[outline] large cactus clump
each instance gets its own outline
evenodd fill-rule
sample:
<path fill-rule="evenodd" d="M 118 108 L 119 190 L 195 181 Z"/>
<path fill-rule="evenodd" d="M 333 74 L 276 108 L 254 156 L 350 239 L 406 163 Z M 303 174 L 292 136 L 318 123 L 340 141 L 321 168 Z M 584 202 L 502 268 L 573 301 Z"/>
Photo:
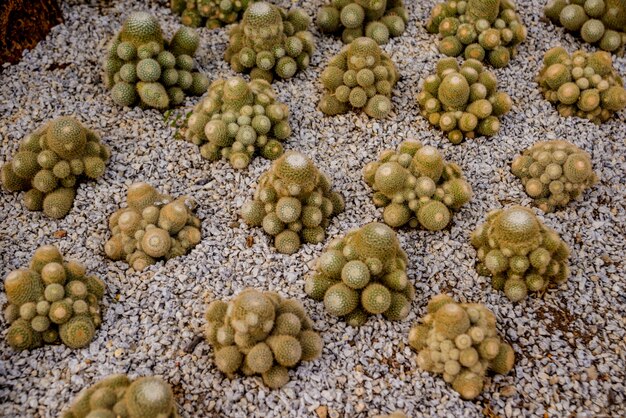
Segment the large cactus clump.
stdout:
<path fill-rule="evenodd" d="M 199 146 L 202 157 L 211 161 L 215 161 L 223 157 L 228 159 L 233 167 L 241 169 L 248 166 L 253 156 L 258 153 L 264 157 L 273 160 L 284 154 L 281 142 L 290 136 L 289 111 L 287 105 L 276 100 L 276 94 L 266 80 L 256 79 L 248 83 L 242 77 L 235 77 L 227 80 L 221 79 L 214 81 L 210 86 L 208 95 L 196 105 L 188 121 L 187 140 Z"/>
<path fill-rule="evenodd" d="M 512 161 L 511 171 L 514 175 L 520 178 L 528 195 L 534 199 L 539 208 L 545 212 L 552 212 L 558 208 L 564 207 L 571 201 L 581 195 L 584 190 L 597 182 L 598 178 L 593 171 L 589 154 L 569 142 L 560 140 L 537 142 Z"/>
<path fill-rule="evenodd" d="M 483 389 L 485 379 L 488 371 L 498 374 L 507 374 L 514 366 L 515 354 L 511 346 L 498 336 L 495 316 L 485 305 L 474 303 L 457 303 L 449 295 L 441 294 L 433 297 L 429 302 L 426 315 L 421 319 L 421 323 L 414 326 L 409 333 L 409 344 L 418 352 L 417 363 L 422 370 L 443 375 L 443 379 L 452 385 L 453 389 L 459 393 L 463 399 L 470 400 L 479 396 Z"/>
<path fill-rule="evenodd" d="M 205 26 L 210 29 L 218 28 L 239 21 L 243 13 L 251 2 L 256 0 L 170 0 L 171 11 L 181 16 L 181 21 L 185 26 L 196 27 Z"/>
<path fill-rule="evenodd" d="M 105 292 L 105 283 L 95 276 L 86 274 L 85 266 L 75 261 L 65 261 L 57 248 L 51 245 L 45 245 L 36 250 L 28 268 L 15 270 L 8 274 L 4 282 L 4 288 L 9 302 L 4 312 L 5 320 L 10 324 L 6 336 L 9 345 L 17 350 L 26 350 L 39 347 L 44 344 L 52 344 L 60 342 L 73 349 L 85 347 L 90 343 L 102 321 L 99 304 Z"/>
<path fill-rule="evenodd" d="M 320 110 L 327 115 L 334 115 L 346 113 L 350 108 L 363 109 L 368 116 L 378 119 L 383 119 L 390 113 L 392 104 L 390 99 L 393 88 L 399 78 L 399 74 L 392 60 L 380 48 L 371 38 L 361 37 L 346 46 L 334 57 L 329 61 L 328 65 L 321 75 L 321 81 L 327 91 L 320 100 Z"/>
<path fill-rule="evenodd" d="M 331 190 L 331 183 L 327 176 L 319 171 L 308 157 L 295 151 L 289 151 L 276 160 L 270 169 L 260 177 L 258 186 L 253 199 L 246 202 L 241 209 L 241 215 L 245 222 L 253 226 L 262 226 L 265 232 L 274 237 L 274 244 L 278 252 L 291 255 L 301 247 L 301 241 L 313 244 L 321 243 L 325 238 L 325 229 L 329 224 L 330 218 L 344 210 L 344 200 L 340 194 Z"/>
<path fill-rule="evenodd" d="M 76 190 L 81 179 L 97 179 L 103 175 L 106 163 L 110 156 L 110 149 L 100 142 L 100 137 L 94 132 L 86 128 L 73 117 L 60 117 L 49 122 L 22 139 L 18 151 L 11 160 L 2 166 L 0 178 L 4 187 L 11 192 L 26 191 L 23 197 L 24 204 L 29 211 L 43 211 L 45 215 L 58 219 L 67 215 L 71 209 L 76 195 Z"/>
<path fill-rule="evenodd" d="M 445 162 L 437 149 L 430 146 L 423 146 L 419 141 L 404 141 L 394 150 L 389 149 L 382 152 L 378 161 L 368 163 L 363 170 L 365 182 L 374 190 L 373 200 L 376 207 L 384 207 L 383 216 L 384 222 L 391 227 L 400 227 L 406 224 L 414 228 L 420 225 L 428 230 L 435 231 L 445 228 L 451 221 L 453 210 L 457 210 L 471 199 L 472 189 L 463 176 L 462 170 L 457 164 Z"/>
<path fill-rule="evenodd" d="M 443 58 L 437 63 L 436 73 L 429 76 L 424 80 L 422 88 L 417 98 L 423 116 L 428 119 L 429 123 L 447 133 L 447 137 L 454 145 L 462 142 L 464 138 L 474 138 L 478 135 L 493 136 L 500 130 L 499 118 L 512 109 L 512 100 L 508 94 L 497 90 L 497 80 L 495 74 L 484 69 L 483 65 L 478 61 L 473 59 L 468 59 L 459 67 L 455 58 Z"/>
<path fill-rule="evenodd" d="M 208 306 L 206 314 L 207 324 L 205 330 L 206 339 L 214 348 L 215 362 L 219 370 L 232 379 L 238 371 L 247 376 L 260 374 L 265 384 L 272 389 L 283 387 L 289 380 L 288 369 L 295 367 L 301 362 L 314 360 L 322 354 L 323 342 L 319 334 L 312 329 L 312 322 L 302 304 L 297 299 L 286 299 L 274 292 L 263 292 L 249 288 L 241 292 L 229 302 L 218 300 L 214 301 Z"/>
<path fill-rule="evenodd" d="M 133 106 L 138 104 L 143 107 L 163 110 L 181 104 L 187 95 L 198 96 L 206 92 L 209 82 L 207 76 L 195 70 L 195 63 L 193 57 L 201 39 L 194 29 L 182 26 L 169 42 L 163 38 L 161 27 L 155 17 L 145 12 L 134 12 L 125 21 L 120 32 L 110 41 L 104 63 L 104 73 L 103 77 L 106 88 L 111 90 L 112 99 L 120 106 Z"/>
<path fill-rule="evenodd" d="M 168 260 L 186 254 L 201 241 L 201 222 L 193 213 L 194 202 L 186 196 L 176 198 L 158 193 L 156 189 L 149 184 L 140 182 L 129 186 L 127 193 L 127 207 L 118 210 L 112 214 L 109 220 L 109 226 L 112 236 L 106 243 L 104 247 L 106 255 L 113 260 L 125 260 L 135 271 L 140 271 L 162 259 Z"/>
<path fill-rule="evenodd" d="M 581 118 L 585 118 L 596 124 L 602 123 L 610 119 L 614 113 L 626 108 L 626 90 L 622 79 L 613 66 L 612 55 L 604 50 L 591 53 L 580 50 L 570 55 L 563 47 L 558 46 L 547 51 L 544 57 L 544 66 L 538 75 L 538 82 L 546 100 L 556 105 L 560 115 L 564 117 L 576 116 Z"/>
<path fill-rule="evenodd" d="M 383 314 L 388 320 L 401 320 L 408 315 L 415 292 L 414 288 L 407 278 L 407 256 L 400 246 L 395 232 L 386 225 L 374 222 L 347 233 L 345 237 L 333 240 L 318 260 L 316 270 L 305 282 L 305 292 L 315 300 L 323 300 L 326 310 L 333 316 L 343 317 L 349 325 L 356 327 L 365 324 L 369 315 Z"/>
<path fill-rule="evenodd" d="M 288 79 L 292 77 L 300 70 L 304 70 L 309 66 L 310 58 L 315 50 L 315 41 L 312 35 L 307 29 L 311 22 L 309 17 L 302 9 L 294 8 L 288 11 L 265 2 L 255 2 L 248 7 L 243 16 L 241 23 L 234 26 L 229 35 L 229 45 L 225 53 L 225 60 L 229 62 L 233 70 L 240 73 L 249 72 L 252 79 L 259 78 L 272 82 L 276 75 L 281 79 Z"/>
<path fill-rule="evenodd" d="M 492 284 L 495 290 L 502 290 L 511 301 L 515 302 L 525 299 L 528 293 L 543 291 L 552 285 L 564 282 L 569 276 L 568 260 L 570 251 L 566 243 L 559 237 L 558 233 L 542 224 L 530 209 L 519 206 L 514 206 L 507 209 L 490 211 L 487 215 L 486 223 L 478 227 L 471 235 L 471 243 L 477 250 L 478 261 L 476 269 L 479 274 L 492 277 Z"/>

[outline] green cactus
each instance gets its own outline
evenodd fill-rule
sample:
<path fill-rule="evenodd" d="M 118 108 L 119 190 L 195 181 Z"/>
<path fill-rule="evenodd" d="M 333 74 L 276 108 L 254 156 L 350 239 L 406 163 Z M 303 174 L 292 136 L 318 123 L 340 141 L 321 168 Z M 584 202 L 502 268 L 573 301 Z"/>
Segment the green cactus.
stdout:
<path fill-rule="evenodd" d="M 196 27 L 204 26 L 210 29 L 215 29 L 239 21 L 249 4 L 256 0 L 171 0 L 170 3 L 172 12 L 181 16 L 181 21 L 185 26 Z"/>

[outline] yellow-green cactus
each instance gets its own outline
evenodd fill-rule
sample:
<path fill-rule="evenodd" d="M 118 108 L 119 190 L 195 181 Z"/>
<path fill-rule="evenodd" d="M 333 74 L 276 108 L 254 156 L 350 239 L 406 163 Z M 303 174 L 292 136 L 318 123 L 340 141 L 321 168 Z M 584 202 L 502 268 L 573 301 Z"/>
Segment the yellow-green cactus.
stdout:
<path fill-rule="evenodd" d="M 219 28 L 226 25 L 234 23 L 240 20 L 243 13 L 251 2 L 256 0 L 170 0 L 171 11 L 181 16 L 181 21 L 185 26 L 196 27 L 204 26 L 210 29 Z"/>

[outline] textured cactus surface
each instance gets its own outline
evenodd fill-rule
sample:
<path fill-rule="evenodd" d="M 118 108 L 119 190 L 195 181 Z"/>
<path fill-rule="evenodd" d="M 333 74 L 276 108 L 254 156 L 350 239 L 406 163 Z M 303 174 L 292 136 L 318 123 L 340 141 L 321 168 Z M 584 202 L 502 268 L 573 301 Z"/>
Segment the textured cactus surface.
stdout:
<path fill-rule="evenodd" d="M 201 222 L 193 213 L 195 202 L 186 196 L 175 198 L 161 194 L 149 184 L 140 182 L 130 186 L 127 192 L 127 207 L 118 210 L 112 214 L 109 220 L 109 226 L 112 236 L 106 243 L 104 248 L 107 256 L 113 260 L 125 260 L 135 271 L 140 271 L 162 259 L 168 260 L 186 254 L 201 241 Z"/>
<path fill-rule="evenodd" d="M 175 13 L 181 16 L 181 21 L 185 26 L 196 27 L 205 26 L 210 29 L 218 28 L 239 21 L 249 4 L 256 0 L 170 0 L 171 10 Z"/>
<path fill-rule="evenodd" d="M 441 294 L 431 298 L 427 308 L 428 313 L 409 331 L 409 344 L 418 352 L 417 363 L 422 370 L 443 375 L 443 379 L 466 400 L 474 399 L 482 392 L 486 375 L 490 371 L 496 374 L 506 374 L 514 367 L 515 355 L 511 346 L 500 338 L 497 333 L 495 316 L 485 305 L 474 303 L 457 303 L 449 295 Z"/>
<path fill-rule="evenodd" d="M 25 206 L 32 211 L 43 211 L 46 216 L 59 219 L 67 215 L 72 208 L 78 184 L 83 178 L 96 179 L 103 175 L 106 163 L 110 156 L 110 149 L 100 142 L 100 137 L 94 132 L 82 126 L 82 124 L 72 117 L 60 117 L 49 122 L 24 138 L 12 160 L 5 163 L 1 168 L 0 178 L 4 187 L 11 192 L 25 191 L 23 198 Z"/>

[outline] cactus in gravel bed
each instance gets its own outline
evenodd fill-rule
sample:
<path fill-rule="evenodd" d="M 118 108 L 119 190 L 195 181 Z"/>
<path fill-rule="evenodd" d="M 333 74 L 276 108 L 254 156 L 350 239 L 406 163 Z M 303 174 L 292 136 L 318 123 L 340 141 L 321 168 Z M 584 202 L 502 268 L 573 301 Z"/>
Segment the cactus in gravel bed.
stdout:
<path fill-rule="evenodd" d="M 241 169 L 248 166 L 253 156 L 258 153 L 264 157 L 273 160 L 284 154 L 281 142 L 290 136 L 289 111 L 287 105 L 276 100 L 276 94 L 267 81 L 259 79 L 253 80 L 249 83 L 240 77 L 234 77 L 227 80 L 221 79 L 214 81 L 210 86 L 208 95 L 194 107 L 194 111 L 188 121 L 187 140 L 199 146 L 202 157 L 211 161 L 215 161 L 222 157 L 229 159 L 231 166 Z"/>
<path fill-rule="evenodd" d="M 422 370 L 443 375 L 443 379 L 466 400 L 474 399 L 482 392 L 485 378 L 488 371 L 498 374 L 507 374 L 514 367 L 515 355 L 511 345 L 503 341 L 497 332 L 495 315 L 485 305 L 474 303 L 457 303 L 449 295 L 441 294 L 432 298 L 428 304 L 427 313 L 422 319 L 420 324 L 415 325 L 409 332 L 409 345 L 418 352 L 417 363 Z"/>
<path fill-rule="evenodd" d="M 181 16 L 181 21 L 185 26 L 196 27 L 205 26 L 210 29 L 218 28 L 239 21 L 243 13 L 251 2 L 256 0 L 170 0 L 171 11 Z"/>
<path fill-rule="evenodd" d="M 423 82 L 422 88 L 417 98 L 422 114 L 428 120 L 431 125 L 438 127 L 447 134 L 447 138 L 454 144 L 460 144 L 464 138 L 474 138 L 478 135 L 489 136 L 495 135 L 500 129 L 500 118 L 512 108 L 512 101 L 508 94 L 497 90 L 497 78 L 492 72 L 485 70 L 483 65 L 479 61 L 472 59 L 468 59 L 459 67 L 455 58 L 443 58 L 437 63 L 436 74 L 429 75 Z"/>
<path fill-rule="evenodd" d="M 319 334 L 312 329 L 312 322 L 302 304 L 297 299 L 286 299 L 273 292 L 263 292 L 249 288 L 242 291 L 229 302 L 218 300 L 212 302 L 207 308 L 205 334 L 207 341 L 213 346 L 216 366 L 231 379 L 239 371 L 247 376 L 260 374 L 265 384 L 273 389 L 280 388 L 289 381 L 288 369 L 294 367 L 302 361 L 311 361 L 319 357 L 322 351 L 323 342 Z"/>
<path fill-rule="evenodd" d="M 33 211 L 43 211 L 45 215 L 58 219 L 67 215 L 72 208 L 79 181 L 84 178 L 96 179 L 103 175 L 110 153 L 109 148 L 100 142 L 100 137 L 94 132 L 86 128 L 82 124 L 72 117 L 65 116 L 54 119 L 22 139 L 18 151 L 11 160 L 2 166 L 0 178 L 4 187 L 11 192 L 25 191 L 23 200 L 27 209 Z"/>
<path fill-rule="evenodd" d="M 480 275 L 491 276 L 494 289 L 503 291 L 510 300 L 516 302 L 525 299 L 528 293 L 544 291 L 552 285 L 561 283 L 567 280 L 569 275 L 568 261 L 571 250 L 555 231 L 543 225 L 530 209 L 519 206 L 514 206 L 506 209 L 494 210 L 487 214 L 486 223 L 478 227 L 471 235 L 471 243 L 477 250 L 478 263 L 475 268 Z"/>

